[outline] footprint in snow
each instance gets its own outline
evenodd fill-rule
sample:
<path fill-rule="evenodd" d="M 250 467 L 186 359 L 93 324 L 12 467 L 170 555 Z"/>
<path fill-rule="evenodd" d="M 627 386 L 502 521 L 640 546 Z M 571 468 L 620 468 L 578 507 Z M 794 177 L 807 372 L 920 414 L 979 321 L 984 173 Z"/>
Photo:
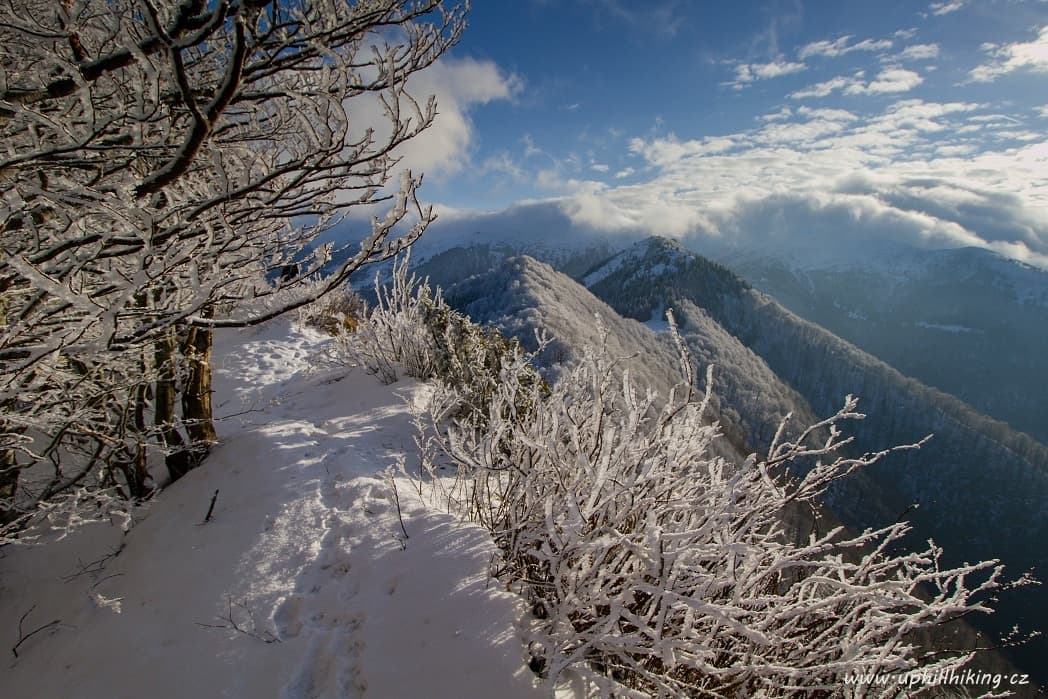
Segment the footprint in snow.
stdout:
<path fill-rule="evenodd" d="M 303 600 L 300 595 L 295 594 L 285 599 L 278 607 L 273 616 L 274 623 L 279 637 L 284 638 L 298 637 L 302 629 L 301 613 Z"/>
<path fill-rule="evenodd" d="M 351 566 L 348 555 L 345 551 L 330 549 L 322 555 L 323 560 L 320 563 L 320 569 L 326 572 L 334 579 L 340 579 L 346 576 L 351 568 Z"/>
<path fill-rule="evenodd" d="M 328 622 L 319 628 L 315 628 L 310 644 L 297 671 L 282 693 L 283 699 L 312 699 L 316 697 L 338 697 L 346 699 L 363 696 L 368 686 L 359 666 L 360 651 L 364 648 L 364 641 L 356 634 L 362 622 L 356 617 L 326 619 L 322 613 L 317 622 Z"/>

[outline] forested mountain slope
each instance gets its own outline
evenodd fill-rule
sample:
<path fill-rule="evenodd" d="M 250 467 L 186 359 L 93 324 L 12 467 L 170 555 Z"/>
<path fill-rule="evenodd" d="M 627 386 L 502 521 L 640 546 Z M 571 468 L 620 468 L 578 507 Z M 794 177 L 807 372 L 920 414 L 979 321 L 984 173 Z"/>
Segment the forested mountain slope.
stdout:
<path fill-rule="evenodd" d="M 899 249 L 882 260 L 845 261 L 813 265 L 737 250 L 717 258 L 795 313 L 822 326 L 880 358 L 907 375 L 948 392 L 1043 442 L 1048 440 L 1048 391 L 1040 390 L 1048 378 L 1048 272 L 978 248 L 944 250 Z"/>
<path fill-rule="evenodd" d="M 1048 448 L 979 413 L 956 398 L 921 384 L 814 324 L 801 319 L 720 266 L 665 240 L 653 238 L 635 245 L 591 271 L 586 277 L 592 291 L 625 315 L 646 320 L 660 306 L 699 307 L 720 326 L 763 359 L 776 375 L 803 395 L 817 414 L 832 411 L 849 392 L 860 396 L 867 419 L 856 425 L 857 443 L 865 451 L 917 441 L 929 433 L 936 436 L 922 449 L 899 454 L 870 470 L 876 482 L 897 492 L 899 509 L 873 507 L 863 491 L 853 488 L 839 488 L 831 505 L 837 514 L 853 526 L 874 526 L 896 520 L 908 502 L 919 502 L 919 508 L 905 516 L 915 524 L 915 537 L 934 537 L 954 561 L 999 557 L 1016 573 L 1047 563 L 1043 543 L 1048 533 Z M 1038 591 L 1006 595 L 1000 620 L 1025 618 L 1030 629 L 1046 627 L 1048 608 Z M 684 329 L 688 333 L 688 313 L 683 313 Z"/>
<path fill-rule="evenodd" d="M 592 346 L 601 339 L 596 317 L 605 326 L 610 354 L 621 356 L 633 379 L 640 387 L 650 387 L 664 395 L 682 377 L 676 352 L 668 334 L 622 316 L 580 284 L 542 263 L 524 255 L 496 265 L 487 272 L 454 284 L 454 276 L 433 275 L 451 286 L 446 292 L 449 302 L 479 322 L 495 325 L 508 335 L 519 337 L 526 347 L 535 348 L 535 331 L 547 332 L 553 341 L 540 360 L 549 367 L 579 355 L 587 344 Z M 819 420 L 806 399 L 774 374 L 767 363 L 717 323 L 706 311 L 691 303 L 681 303 L 675 310 L 683 337 L 701 378 L 707 366 L 713 365 L 712 417 L 718 420 L 733 450 L 728 456 L 737 461 L 752 453 L 766 450 L 785 415 L 793 415 L 787 434 L 794 433 Z M 856 505 L 876 512 L 904 510 L 907 503 L 894 489 L 882 486 L 860 471 L 852 475 L 850 492 L 861 493 Z M 805 538 L 812 524 L 807 513 L 794 513 L 798 517 L 790 528 Z M 468 249 L 448 250 L 447 259 L 463 255 L 463 268 L 475 253 Z M 732 275 L 726 274 L 730 289 L 739 284 Z M 419 270 L 427 275 L 434 270 L 426 263 Z M 839 407 L 839 403 L 820 415 L 833 414 Z"/>
<path fill-rule="evenodd" d="M 677 353 L 667 333 L 660 333 L 620 314 L 569 277 L 527 256 L 513 257 L 487 271 L 450 286 L 446 291 L 449 302 L 478 322 L 493 324 L 509 335 L 519 337 L 526 347 L 535 348 L 535 331 L 546 331 L 553 341 L 539 360 L 554 365 L 601 341 L 597 318 L 607 331 L 607 344 L 612 355 L 621 356 L 634 381 L 641 387 L 651 387 L 664 395 L 682 378 Z M 684 335 L 700 373 L 710 364 L 714 365 L 713 415 L 720 419 L 725 433 L 743 456 L 768 444 L 782 418 L 792 411 L 800 424 L 816 420 L 802 396 L 779 380 L 763 361 L 715 323 L 700 324 L 698 313 L 692 312 Z M 428 274 L 432 269 L 427 263 L 419 269 Z M 474 253 L 464 248 L 460 253 L 467 258 Z"/>
<path fill-rule="evenodd" d="M 835 392 L 830 386 L 820 397 L 824 404 L 813 410 L 807 398 L 781 378 L 766 361 L 701 305 L 685 298 L 682 289 L 698 299 L 708 299 L 721 318 L 735 311 L 741 297 L 757 293 L 725 269 L 660 240 L 653 248 L 658 260 L 622 260 L 593 271 L 588 280 L 618 290 L 635 315 L 657 328 L 653 314 L 668 303 L 674 308 L 684 338 L 700 371 L 714 363 L 714 412 L 734 447 L 734 458 L 765 448 L 784 414 L 794 413 L 793 428 L 800 428 L 837 409 L 846 392 L 861 394 L 873 385 L 858 381 L 858 374 L 837 370 L 840 385 L 855 380 L 855 389 Z M 630 358 L 624 362 L 637 382 L 664 391 L 680 376 L 669 335 L 623 317 L 576 282 L 544 264 L 527 257 L 512 258 L 480 273 L 473 267 L 471 277 L 456 283 L 454 269 L 468 269 L 469 260 L 477 260 L 476 251 L 460 249 L 447 251 L 443 270 L 423 264 L 418 269 L 446 287 L 449 301 L 477 321 L 493 324 L 534 348 L 535 330 L 544 330 L 556 338 L 541 360 L 554 363 L 577 355 L 584 345 L 598 340 L 597 316 L 607 329 L 611 353 Z M 824 529 L 837 519 L 838 510 L 852 525 L 866 526 L 876 522 L 893 521 L 914 501 L 909 492 L 896 484 L 890 474 L 904 472 L 913 464 L 912 451 L 889 455 L 885 471 L 857 472 L 833 493 L 832 509 L 819 526 Z M 863 449 L 872 450 L 900 443 L 887 438 L 898 431 L 884 431 L 883 423 L 899 417 L 883 392 L 875 405 L 866 400 L 860 406 L 875 424 L 848 423 L 860 435 L 856 443 Z M 806 536 L 811 522 L 807 514 L 797 513 L 791 529 Z M 957 560 L 971 558 L 962 536 L 951 539 Z M 900 380 L 897 390 L 927 389 L 892 372 Z M 1001 618 L 1015 624 L 1019 600 Z M 823 357 L 822 362 L 847 364 L 845 355 Z M 918 536 L 927 538 L 930 529 L 924 523 L 918 525 Z M 662 285 L 658 280 L 663 276 L 684 275 Z M 843 351 L 847 344 L 835 339 L 835 352 Z M 819 330 L 794 318 L 811 332 Z M 916 453 L 928 458 L 929 448 Z M 966 647 L 976 644 L 967 636 Z M 1012 556 L 1012 571 L 1019 567 Z M 612 268 L 622 273 L 614 278 Z"/>

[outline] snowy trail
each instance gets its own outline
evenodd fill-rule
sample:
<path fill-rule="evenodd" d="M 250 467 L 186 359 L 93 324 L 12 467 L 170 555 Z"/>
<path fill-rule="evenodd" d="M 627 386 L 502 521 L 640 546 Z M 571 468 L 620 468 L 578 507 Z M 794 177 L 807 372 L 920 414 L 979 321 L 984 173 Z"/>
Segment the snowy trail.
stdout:
<path fill-rule="evenodd" d="M 491 585 L 486 572 L 494 547 L 484 531 L 423 506 L 408 480 L 396 483 L 408 537 L 405 541 L 385 469 L 413 449 L 408 401 L 422 400 L 427 387 L 406 381 L 387 388 L 362 373 L 311 371 L 321 337 L 279 321 L 260 330 L 222 335 L 216 348 L 216 412 L 222 441 L 204 466 L 164 492 L 126 539 L 126 547 L 101 570 L 63 582 L 62 576 L 113 549 L 121 534 L 113 526 L 95 526 L 53 547 L 12 550 L 0 561 L 0 632 L 14 645 L 19 617 L 35 603 L 34 619 L 61 618 L 61 624 L 28 640 L 0 673 L 0 697 L 281 697 L 537 697 L 517 623 L 525 616 L 521 600 Z M 120 602 L 120 614 L 91 598 L 92 588 Z M 214 490 L 219 490 L 213 521 L 200 524 Z"/>

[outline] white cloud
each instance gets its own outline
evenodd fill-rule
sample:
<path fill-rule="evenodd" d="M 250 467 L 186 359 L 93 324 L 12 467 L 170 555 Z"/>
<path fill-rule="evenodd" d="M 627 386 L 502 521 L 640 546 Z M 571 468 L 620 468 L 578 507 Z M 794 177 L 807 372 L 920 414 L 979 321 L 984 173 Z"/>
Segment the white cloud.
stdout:
<path fill-rule="evenodd" d="M 822 40 L 810 43 L 801 48 L 798 55 L 802 60 L 813 56 L 821 56 L 834 57 L 842 55 L 846 51 L 846 47 L 851 37 L 849 34 L 832 41 L 826 40 Z"/>
<path fill-rule="evenodd" d="M 909 99 L 895 102 L 880 115 L 873 118 L 870 123 L 885 130 L 891 131 L 912 130 L 928 133 L 942 131 L 950 125 L 944 118 L 963 114 L 969 114 L 985 107 L 979 103 L 961 102 L 942 103 L 928 102 L 918 99 Z M 980 120 L 980 115 L 965 116 L 965 122 L 976 122 Z"/>
<path fill-rule="evenodd" d="M 929 60 L 939 57 L 940 47 L 936 44 L 917 44 L 908 46 L 897 56 L 901 60 Z"/>
<path fill-rule="evenodd" d="M 886 50 L 892 48 L 893 42 L 887 39 L 878 40 L 866 39 L 850 45 L 851 35 L 846 35 L 832 41 L 822 40 L 810 43 L 801 48 L 797 55 L 803 60 L 813 56 L 832 57 L 838 57 L 856 51 L 864 51 L 873 52 Z"/>
<path fill-rule="evenodd" d="M 537 147 L 535 143 L 534 138 L 531 134 L 526 133 L 520 137 L 520 141 L 524 147 L 524 157 L 527 158 L 538 155 L 546 155 L 544 151 Z"/>
<path fill-rule="evenodd" d="M 932 15 L 939 16 L 945 15 L 959 10 L 964 7 L 964 0 L 949 0 L 941 2 L 934 2 L 928 7 Z"/>
<path fill-rule="evenodd" d="M 788 98 L 795 99 L 818 98 L 826 97 L 835 91 L 840 90 L 854 83 L 854 79 L 840 76 L 821 82 L 790 94 Z"/>
<path fill-rule="evenodd" d="M 759 116 L 758 120 L 767 122 L 772 121 L 778 121 L 790 118 L 793 114 L 793 110 L 789 107 L 782 107 L 776 112 Z"/>
<path fill-rule="evenodd" d="M 507 152 L 500 152 L 486 158 L 481 164 L 479 172 L 484 175 L 495 174 L 505 175 L 514 180 L 523 180 L 526 176 L 523 168 Z"/>
<path fill-rule="evenodd" d="M 629 177 L 635 173 L 635 169 L 631 167 L 627 167 L 623 169 L 618 171 L 613 176 L 617 179 L 624 179 Z"/>
<path fill-rule="evenodd" d="M 807 121 L 771 124 L 760 130 L 755 139 L 757 143 L 775 145 L 813 144 L 828 136 L 842 132 L 846 127 L 846 122 L 838 120 L 819 117 L 815 117 Z"/>
<path fill-rule="evenodd" d="M 494 62 L 469 59 L 443 58 L 432 65 L 411 77 L 407 85 L 409 93 L 423 106 L 430 95 L 436 96 L 438 113 L 431 127 L 398 148 L 396 154 L 402 157 L 400 166 L 418 172 L 425 172 L 430 179 L 438 179 L 461 172 L 469 163 L 474 137 L 474 127 L 470 117 L 470 110 L 493 101 L 512 99 L 521 89 L 520 78 L 502 72 Z M 383 108 L 377 97 L 367 101 L 361 101 L 352 105 L 358 124 L 381 124 L 386 131 L 375 135 L 378 139 L 388 135 L 388 122 L 383 116 Z"/>
<path fill-rule="evenodd" d="M 593 171 L 601 173 L 607 173 L 610 169 L 607 164 L 599 163 L 593 163 L 589 166 Z"/>
<path fill-rule="evenodd" d="M 892 48 L 893 42 L 890 40 L 885 39 L 881 40 L 874 40 L 866 39 L 848 48 L 848 52 L 857 51 L 867 51 L 874 52 L 886 50 Z"/>
<path fill-rule="evenodd" d="M 760 63 L 740 64 L 735 66 L 735 79 L 726 84 L 736 89 L 742 89 L 755 81 L 771 79 L 799 72 L 806 69 L 805 63 L 783 61 L 781 60 L 767 63 Z"/>
<path fill-rule="evenodd" d="M 754 130 L 695 140 L 653 136 L 633 139 L 630 151 L 643 159 L 652 175 L 641 182 L 604 187 L 582 182 L 555 201 L 557 206 L 577 225 L 592 229 L 744 241 L 761 245 L 779 235 L 785 250 L 816 250 L 828 246 L 858 246 L 888 240 L 926 247 L 980 246 L 1048 267 L 1048 187 L 1042 174 L 1048 170 L 1048 139 L 1017 145 L 1013 139 L 997 150 L 987 150 L 987 138 L 998 132 L 1005 134 L 1014 125 L 994 119 L 984 120 L 986 105 L 966 102 L 939 103 L 910 99 L 893 103 L 876 114 L 864 116 L 847 110 L 800 107 L 784 117 L 761 121 Z M 980 147 L 959 132 L 969 125 L 980 129 Z"/>
<path fill-rule="evenodd" d="M 991 124 L 997 126 L 1008 126 L 1022 123 L 1013 117 L 1007 115 L 996 113 L 990 113 L 988 114 L 983 114 L 971 117 L 969 121 L 974 123 L 983 124 Z"/>
<path fill-rule="evenodd" d="M 667 191 L 656 192 L 640 189 L 631 193 L 631 186 L 627 185 L 619 188 L 614 197 L 608 197 L 606 191 L 585 191 L 560 200 L 562 211 L 575 223 L 587 227 L 610 232 L 636 231 L 658 219 L 658 232 L 678 238 L 699 227 L 709 226 L 709 220 L 701 211 Z"/>
<path fill-rule="evenodd" d="M 681 141 L 671 134 L 665 137 L 655 137 L 650 140 L 635 138 L 631 140 L 629 148 L 632 153 L 641 156 L 650 163 L 657 164 L 674 162 L 686 157 L 719 154 L 730 150 L 738 144 L 733 137 L 708 137 L 698 140 Z"/>
<path fill-rule="evenodd" d="M 900 68 L 889 68 L 880 72 L 875 79 L 867 83 L 856 81 L 846 87 L 843 92 L 848 95 L 863 94 L 876 94 L 906 92 L 918 86 L 923 82 L 923 78 L 916 72 Z"/>
<path fill-rule="evenodd" d="M 939 146 L 935 149 L 936 154 L 941 157 L 954 157 L 967 156 L 973 154 L 978 150 L 976 146 L 972 144 L 955 144 Z"/>
<path fill-rule="evenodd" d="M 751 64 L 750 68 L 754 76 L 759 80 L 774 78 L 803 71 L 806 67 L 803 63 L 778 61 L 780 62 L 776 62 L 759 64 Z"/>
<path fill-rule="evenodd" d="M 1002 75 L 1024 69 L 1039 73 L 1048 73 L 1048 24 L 1040 29 L 1037 37 L 1031 41 L 1000 45 L 990 44 L 983 44 L 982 49 L 992 54 L 990 61 L 973 69 L 969 74 L 971 80 L 977 82 L 991 82 Z"/>
<path fill-rule="evenodd" d="M 860 118 L 852 112 L 843 109 L 827 108 L 811 108 L 804 106 L 797 108 L 797 114 L 812 119 L 821 119 L 842 122 L 854 122 Z"/>
<path fill-rule="evenodd" d="M 798 100 L 812 98 L 823 98 L 838 90 L 847 95 L 880 94 L 906 92 L 918 86 L 923 82 L 923 78 L 916 72 L 896 67 L 883 69 L 872 81 L 865 81 L 861 71 L 850 77 L 840 76 L 821 82 L 791 93 L 788 98 Z"/>

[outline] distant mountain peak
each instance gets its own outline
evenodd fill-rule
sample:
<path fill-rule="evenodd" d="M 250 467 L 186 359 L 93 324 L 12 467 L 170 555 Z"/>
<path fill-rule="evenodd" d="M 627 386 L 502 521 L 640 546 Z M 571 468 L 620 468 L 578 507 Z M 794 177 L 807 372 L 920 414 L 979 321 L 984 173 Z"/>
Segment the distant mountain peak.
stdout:
<path fill-rule="evenodd" d="M 656 310 L 660 315 L 667 308 L 676 308 L 684 300 L 698 301 L 704 306 L 717 306 L 727 298 L 736 296 L 750 288 L 746 282 L 722 265 L 685 248 L 677 241 L 657 236 L 653 236 L 640 241 L 605 260 L 588 271 L 582 278 L 583 283 L 597 295 L 608 300 L 623 315 L 645 322 L 651 321 Z"/>

